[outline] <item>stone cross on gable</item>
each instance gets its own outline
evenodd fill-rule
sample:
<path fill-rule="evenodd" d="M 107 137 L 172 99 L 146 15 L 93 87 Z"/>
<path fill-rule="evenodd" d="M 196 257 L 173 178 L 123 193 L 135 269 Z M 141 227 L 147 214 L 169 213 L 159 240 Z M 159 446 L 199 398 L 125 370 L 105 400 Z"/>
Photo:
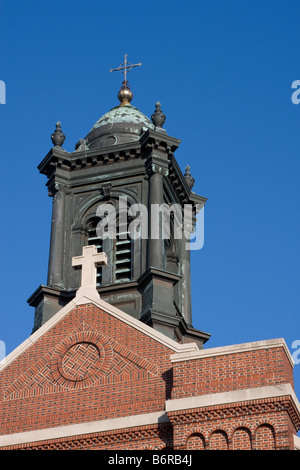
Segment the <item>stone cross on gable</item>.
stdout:
<path fill-rule="evenodd" d="M 88 246 L 84 246 L 82 256 L 72 257 L 72 266 L 76 267 L 80 266 L 82 267 L 81 280 L 81 290 L 85 288 L 92 288 L 96 289 L 96 282 L 97 266 L 107 265 L 107 255 L 104 253 L 98 253 L 95 245 Z"/>

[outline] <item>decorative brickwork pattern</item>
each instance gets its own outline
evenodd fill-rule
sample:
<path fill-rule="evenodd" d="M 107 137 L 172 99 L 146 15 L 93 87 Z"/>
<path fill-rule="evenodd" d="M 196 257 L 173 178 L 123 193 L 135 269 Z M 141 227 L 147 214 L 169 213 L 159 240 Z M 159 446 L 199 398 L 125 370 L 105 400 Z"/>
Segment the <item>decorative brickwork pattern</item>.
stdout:
<path fill-rule="evenodd" d="M 104 376 L 109 370 L 113 355 L 113 351 L 109 340 L 97 330 L 84 323 L 78 329 L 67 337 L 55 347 L 51 359 L 51 371 L 53 379 L 60 385 L 67 388 L 77 389 L 94 385 L 98 381 L 100 377 Z"/>
<path fill-rule="evenodd" d="M 133 450 L 155 450 L 168 449 L 172 448 L 172 430 L 168 424 L 163 424 L 156 426 L 143 426 L 138 428 L 124 429 L 119 431 L 100 433 L 94 433 L 87 435 L 83 435 L 56 440 L 51 440 L 44 442 L 39 442 L 14 446 L 8 446 L 1 449 L 4 450 L 20 449 L 33 450 L 110 450 L 114 449 Z"/>
<path fill-rule="evenodd" d="M 144 329 L 139 329 L 92 304 L 77 306 L 34 341 L 1 371 L 0 390 L 0 449 L 146 449 L 205 450 L 294 449 L 294 436 L 300 427 L 300 410 L 292 395 L 284 393 L 293 388 L 292 366 L 284 348 L 276 343 L 269 348 L 263 344 L 261 348 L 211 356 L 191 355 L 191 359 L 174 352 L 170 343 L 159 340 Z M 275 394 L 251 399 L 260 390 L 269 390 L 270 386 Z M 232 391 L 240 397 L 237 401 L 224 399 Z M 222 396 L 224 401 L 209 403 L 216 396 Z M 96 425 L 96 432 L 87 432 L 91 425 Z M 60 438 L 53 434 L 53 429 L 60 432 Z M 199 403 L 197 408 L 189 403 Z M 15 443 L 10 445 L 10 435 Z M 276 393 L 281 386 L 283 393 Z"/>
<path fill-rule="evenodd" d="M 12 432 L 23 432 L 75 423 L 110 419 L 144 413 L 158 412 L 163 409 L 166 398 L 170 393 L 171 384 L 166 371 L 171 369 L 170 355 L 173 351 L 144 334 L 105 312 L 92 304 L 77 306 L 65 317 L 28 348 L 1 372 L 0 389 L 0 417 L 1 423 L 0 436 Z M 80 364 L 75 375 L 70 361 L 81 354 Z M 90 358 L 97 358 L 97 366 L 91 363 Z M 99 352 L 99 358 L 95 353 L 95 346 Z M 90 356 L 91 351 L 90 344 L 94 346 L 93 352 Z"/>
<path fill-rule="evenodd" d="M 274 428 L 271 426 L 267 424 L 262 424 L 264 425 L 259 426 L 256 433 L 256 450 L 276 450 L 275 439 L 275 435 Z"/>
<path fill-rule="evenodd" d="M 204 450 L 206 449 L 205 445 L 205 441 L 204 436 L 200 433 L 194 433 L 190 435 L 187 440 L 187 450 Z"/>
<path fill-rule="evenodd" d="M 232 439 L 232 444 L 233 450 L 251 450 L 252 448 L 252 441 L 251 432 L 248 428 L 244 427 L 240 427 L 240 428 L 235 429 Z"/>
<path fill-rule="evenodd" d="M 178 449 L 195 449 L 197 445 L 199 449 L 209 449 L 250 450 L 261 449 L 270 450 L 274 449 L 279 450 L 292 448 L 292 442 L 290 441 L 289 424 L 292 407 L 291 403 L 284 398 L 255 401 L 250 403 L 223 405 L 190 410 L 185 410 L 169 413 L 169 420 L 173 424 L 174 440 L 174 447 Z"/>
<path fill-rule="evenodd" d="M 221 430 L 216 430 L 211 434 L 210 439 L 210 450 L 229 450 L 228 438 L 226 432 L 225 432 Z"/>
<path fill-rule="evenodd" d="M 157 375 L 157 366 L 126 348 L 119 343 L 107 337 L 84 322 L 82 325 L 55 347 L 52 354 L 48 354 L 29 369 L 6 389 L 4 393 L 5 397 L 16 398 L 26 397 L 33 393 L 34 395 L 58 391 L 57 385 L 65 388 L 78 389 L 100 384 L 113 383 L 118 383 L 122 381 L 137 380 L 150 374 Z"/>
<path fill-rule="evenodd" d="M 61 365 L 62 371 L 62 375 L 67 379 L 75 381 L 80 381 L 93 375 L 97 372 L 100 360 L 100 352 L 96 345 L 86 342 L 82 342 L 74 345 L 66 352 L 63 358 Z"/>

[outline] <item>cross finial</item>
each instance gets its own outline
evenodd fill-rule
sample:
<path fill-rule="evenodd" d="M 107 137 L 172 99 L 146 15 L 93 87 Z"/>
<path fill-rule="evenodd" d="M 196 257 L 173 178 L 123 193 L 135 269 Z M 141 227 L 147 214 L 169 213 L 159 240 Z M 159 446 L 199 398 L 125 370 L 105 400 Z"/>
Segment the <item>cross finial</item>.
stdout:
<path fill-rule="evenodd" d="M 126 86 L 128 86 L 127 75 L 128 72 L 132 70 L 132 68 L 143 65 L 141 64 L 143 63 L 134 64 L 130 64 L 127 60 L 128 55 L 126 53 L 124 56 L 124 61 L 118 68 L 110 69 L 110 72 L 117 71 L 122 71 L 120 72 L 124 73 L 124 79 L 123 84 Z"/>
<path fill-rule="evenodd" d="M 96 282 L 97 266 L 107 265 L 107 257 L 105 253 L 98 253 L 94 244 L 89 246 L 84 246 L 82 256 L 72 257 L 72 266 L 76 267 L 80 266 L 82 267 L 81 280 L 81 286 L 79 290 L 83 295 L 89 291 L 93 293 L 96 291 Z"/>
<path fill-rule="evenodd" d="M 118 97 L 121 103 L 121 105 L 130 105 L 130 101 L 132 100 L 133 96 L 133 94 L 128 83 L 127 77 L 127 73 L 133 69 L 131 68 L 137 67 L 142 65 L 141 63 L 135 64 L 130 64 L 127 60 L 127 54 L 125 54 L 124 57 L 124 61 L 119 67 L 114 69 L 110 69 L 110 72 L 116 71 L 120 71 L 125 74 L 124 75 L 124 80 L 118 94 Z"/>

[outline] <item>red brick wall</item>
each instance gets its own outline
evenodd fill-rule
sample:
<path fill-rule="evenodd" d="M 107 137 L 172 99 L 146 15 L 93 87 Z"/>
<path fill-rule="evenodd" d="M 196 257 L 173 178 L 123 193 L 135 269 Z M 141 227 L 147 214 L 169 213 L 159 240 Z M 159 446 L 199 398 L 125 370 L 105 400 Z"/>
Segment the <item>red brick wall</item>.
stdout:
<path fill-rule="evenodd" d="M 179 362 L 171 362 L 172 350 L 132 327 L 92 305 L 86 305 L 74 309 L 35 342 L 0 373 L 0 435 L 29 431 L 84 422 L 104 420 L 139 414 L 164 411 L 166 400 L 227 391 L 293 382 L 292 368 L 282 347 L 261 349 Z M 53 449 L 87 448 L 106 449 L 161 449 L 167 447 L 178 449 L 247 449 L 251 448 L 282 449 L 293 448 L 293 435 L 297 430 L 299 418 L 295 416 L 288 396 L 233 404 L 169 412 L 170 423 L 143 426 L 52 440 L 21 445 L 22 448 Z"/>
<path fill-rule="evenodd" d="M 90 434 L 38 442 L 16 446 L 8 446 L 3 449 L 14 449 L 18 448 L 25 449 L 58 450 L 81 449 L 118 450 L 156 450 L 168 448 L 178 450 L 284 450 L 293 449 L 293 441 L 292 436 L 289 432 L 289 418 L 282 402 L 282 411 L 274 399 L 269 410 L 266 409 L 266 401 L 255 402 L 256 412 L 250 411 L 251 405 L 248 410 L 241 410 L 239 404 L 231 404 L 231 412 L 227 406 L 215 407 L 209 407 L 204 410 L 193 410 L 189 412 L 173 412 L 169 414 L 171 422 L 158 425 L 150 425 Z M 274 407 L 280 410 L 274 413 Z"/>
<path fill-rule="evenodd" d="M 93 306 L 81 306 L 71 312 L 41 337 L 18 358 L 13 361 L 1 374 L 0 393 L 0 415 L 1 425 L 0 434 L 25 431 L 75 423 L 107 419 L 123 416 L 159 411 L 163 409 L 166 397 L 170 394 L 168 372 L 171 366 L 169 349 L 133 328 Z M 72 375 L 72 363 L 76 354 L 76 349 L 72 344 L 81 343 L 84 353 L 90 362 L 90 370 L 86 371 L 83 367 L 73 370 L 74 380 L 66 380 Z M 99 373 L 93 376 L 93 361 L 95 361 L 95 350 L 89 351 L 86 344 L 98 344 L 100 352 Z M 66 358 L 62 365 L 62 356 Z"/>
<path fill-rule="evenodd" d="M 289 410 L 289 404 L 286 398 L 259 400 L 245 404 L 235 403 L 228 405 L 215 406 L 169 413 L 169 417 L 173 427 L 174 447 L 178 449 L 196 449 L 211 450 L 215 449 L 234 450 L 277 449 L 293 449 L 293 431 L 290 426 Z"/>
<path fill-rule="evenodd" d="M 293 387 L 293 369 L 282 347 L 276 348 L 269 348 L 211 357 L 173 363 L 173 381 L 172 398 L 179 398 L 196 395 L 201 395 L 264 386 L 279 384 L 284 383 L 290 383 Z"/>

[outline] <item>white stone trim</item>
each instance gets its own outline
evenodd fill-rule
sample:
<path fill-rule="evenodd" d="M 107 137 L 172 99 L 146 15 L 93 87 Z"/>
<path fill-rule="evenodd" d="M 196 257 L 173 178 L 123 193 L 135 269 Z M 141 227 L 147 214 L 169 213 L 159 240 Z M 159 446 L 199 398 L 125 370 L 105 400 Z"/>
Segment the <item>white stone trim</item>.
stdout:
<path fill-rule="evenodd" d="M 180 344 L 149 326 L 113 306 L 101 299 L 96 289 L 82 288 L 77 292 L 77 296 L 51 318 L 20 345 L 0 362 L 0 372 L 32 345 L 43 335 L 66 316 L 70 311 L 78 306 L 86 304 L 92 304 L 125 323 L 158 342 L 169 348 L 176 353 L 183 352 L 189 352 L 198 351 L 199 349 L 196 343 L 192 343 Z"/>
<path fill-rule="evenodd" d="M 5 435 L 0 436 L 0 448 L 6 446 L 26 444 L 27 443 L 55 439 L 60 439 L 73 436 L 109 431 L 156 424 L 169 421 L 165 411 L 160 412 L 144 414 L 104 420 L 56 427 Z"/>
<path fill-rule="evenodd" d="M 300 450 L 300 437 L 296 435 L 294 435 L 294 449 L 296 450 Z"/>
<path fill-rule="evenodd" d="M 163 334 L 151 327 L 147 325 L 141 321 L 122 311 L 98 297 L 97 301 L 94 300 L 93 303 L 98 307 L 102 309 L 106 312 L 135 329 L 157 341 L 177 353 L 182 352 L 193 352 L 200 351 L 196 343 L 189 343 L 181 344 Z M 77 306 L 78 305 L 87 303 L 86 298 L 78 300 Z"/>
<path fill-rule="evenodd" d="M 284 339 L 282 338 L 273 339 L 239 344 L 204 349 L 191 351 L 184 351 L 172 354 L 171 359 L 172 363 L 176 363 L 176 362 L 193 360 L 198 359 L 202 359 L 208 357 L 221 356 L 229 354 L 242 353 L 249 351 L 253 351 L 261 349 L 265 349 L 281 347 L 283 348 L 293 368 L 294 367 L 294 363 L 293 359 Z"/>
<path fill-rule="evenodd" d="M 80 290 L 85 288 L 96 290 L 96 284 L 97 266 L 107 265 L 107 256 L 104 252 L 98 253 L 97 249 L 95 245 L 89 245 L 82 247 L 82 256 L 76 256 L 72 258 L 72 266 L 76 267 L 81 266 L 81 285 Z"/>
<path fill-rule="evenodd" d="M 166 401 L 166 412 L 185 410 L 203 407 L 225 405 L 232 403 L 242 402 L 287 396 L 291 397 L 297 410 L 300 415 L 300 404 L 291 385 L 289 384 L 280 384 L 277 385 L 246 389 L 196 396 L 192 397 L 175 399 Z"/>

